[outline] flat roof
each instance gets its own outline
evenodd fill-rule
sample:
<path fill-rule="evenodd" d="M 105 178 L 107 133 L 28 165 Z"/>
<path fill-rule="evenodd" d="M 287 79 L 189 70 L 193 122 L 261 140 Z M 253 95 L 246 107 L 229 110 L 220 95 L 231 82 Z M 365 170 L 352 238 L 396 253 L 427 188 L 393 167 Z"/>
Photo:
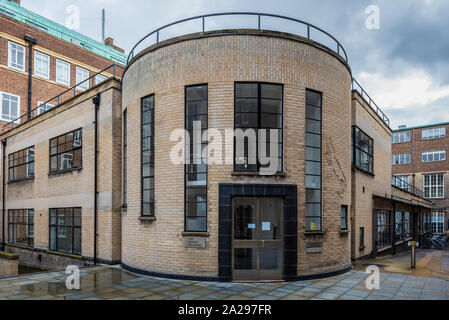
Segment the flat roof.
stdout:
<path fill-rule="evenodd" d="M 127 55 L 113 48 L 70 29 L 66 27 L 26 9 L 13 1 L 4 0 L 0 0 L 0 14 L 21 22 L 44 32 L 90 51 L 106 58 L 117 62 L 126 66 L 127 59 Z"/>
<path fill-rule="evenodd" d="M 394 132 L 405 131 L 415 129 L 425 128 L 432 127 L 440 126 L 449 125 L 449 122 L 444 122 L 440 123 L 437 123 L 425 125 L 419 126 L 409 127 L 398 129 L 391 130 Z"/>

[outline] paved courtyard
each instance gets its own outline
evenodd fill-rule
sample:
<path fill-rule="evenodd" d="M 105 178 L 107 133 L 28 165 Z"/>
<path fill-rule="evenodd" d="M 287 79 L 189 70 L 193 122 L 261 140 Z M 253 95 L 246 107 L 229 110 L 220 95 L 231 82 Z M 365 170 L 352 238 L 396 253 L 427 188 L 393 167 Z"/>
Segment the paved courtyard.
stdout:
<path fill-rule="evenodd" d="M 364 284 L 368 274 L 361 271 L 351 271 L 345 274 L 324 279 L 290 282 L 262 283 L 227 283 L 172 280 L 138 275 L 124 270 L 119 267 L 101 266 L 81 269 L 81 289 L 77 291 L 68 291 L 65 286 L 66 276 L 65 272 L 53 272 L 30 275 L 0 280 L 0 300 L 16 299 L 90 299 L 111 299 L 115 300 L 144 299 L 160 300 L 164 299 L 189 300 L 248 300 L 252 299 L 269 300 L 283 299 L 292 300 L 328 300 L 333 299 L 356 300 L 389 300 L 418 299 L 425 300 L 444 299 L 449 300 L 449 281 L 441 279 L 420 278 L 412 275 L 381 272 L 380 290 L 368 290 Z"/>

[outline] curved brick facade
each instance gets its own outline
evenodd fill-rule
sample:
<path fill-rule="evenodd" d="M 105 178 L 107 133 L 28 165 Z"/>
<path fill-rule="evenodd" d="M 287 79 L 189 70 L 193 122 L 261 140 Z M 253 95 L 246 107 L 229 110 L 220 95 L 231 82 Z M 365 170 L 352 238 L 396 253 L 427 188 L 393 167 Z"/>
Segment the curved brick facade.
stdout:
<path fill-rule="evenodd" d="M 122 261 L 124 265 L 140 270 L 186 276 L 219 277 L 219 184 L 267 184 L 292 185 L 297 186 L 297 276 L 313 275 L 341 270 L 351 265 L 350 236 L 340 230 L 340 205 L 351 206 L 351 126 L 351 76 L 349 67 L 336 56 L 324 48 L 315 46 L 305 39 L 268 32 L 257 34 L 243 32 L 217 35 L 212 32 L 201 36 L 170 41 L 148 49 L 134 59 L 125 72 L 123 82 L 122 108 L 127 110 L 128 149 L 127 174 L 127 209 L 122 221 Z M 170 150 L 176 143 L 170 141 L 170 133 L 177 128 L 184 129 L 185 86 L 208 83 L 208 127 L 220 129 L 234 128 L 234 83 L 238 81 L 248 81 L 284 84 L 283 128 L 284 132 L 284 175 L 269 177 L 232 175 L 233 165 L 210 165 L 208 171 L 208 213 L 206 249 L 184 248 L 184 165 L 170 164 Z M 322 138 L 323 222 L 323 233 L 307 234 L 305 230 L 305 94 L 307 88 L 323 92 Z M 141 213 L 140 118 L 141 98 L 154 93 L 155 101 L 155 222 L 143 223 L 139 219 Z"/>

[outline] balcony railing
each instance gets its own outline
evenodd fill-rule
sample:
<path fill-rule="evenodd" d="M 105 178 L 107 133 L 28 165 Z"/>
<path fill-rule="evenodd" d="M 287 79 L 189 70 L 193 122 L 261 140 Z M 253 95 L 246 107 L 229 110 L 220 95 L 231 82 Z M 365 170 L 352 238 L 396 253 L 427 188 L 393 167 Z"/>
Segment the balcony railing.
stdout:
<path fill-rule="evenodd" d="M 411 185 L 406 181 L 399 178 L 395 176 L 392 176 L 392 186 L 402 189 L 410 193 L 422 198 L 425 198 L 425 195 L 423 191 Z"/>
<path fill-rule="evenodd" d="M 356 79 L 352 78 L 352 90 L 354 90 L 358 92 L 365 100 L 368 104 L 377 114 L 388 127 L 390 127 L 390 120 L 371 98 L 363 88 L 356 80 Z"/>
<path fill-rule="evenodd" d="M 14 128 L 19 125 L 28 121 L 50 110 L 55 106 L 60 104 L 69 99 L 86 90 L 83 86 L 87 83 L 89 88 L 89 83 L 92 87 L 97 84 L 106 80 L 107 78 L 97 83 L 96 82 L 97 76 L 101 75 L 106 76 L 103 74 L 112 69 L 112 74 L 115 79 L 116 75 L 116 70 L 118 66 L 116 64 L 112 64 L 83 81 L 68 89 L 62 92 L 56 96 L 50 99 L 45 102 L 40 103 L 37 107 L 17 118 L 11 121 L 4 125 L 3 129 L 3 133 Z"/>
<path fill-rule="evenodd" d="M 196 20 L 199 22 L 197 27 L 193 27 L 196 32 L 204 32 L 222 29 L 228 29 L 230 28 L 208 28 L 208 23 L 213 26 L 217 21 L 210 18 L 224 16 L 248 16 L 255 17 L 254 22 L 254 29 L 261 30 L 270 30 L 268 29 L 264 29 L 266 18 L 274 18 L 282 20 L 285 22 L 292 22 L 296 23 L 293 34 L 301 36 L 319 43 L 330 41 L 332 47 L 326 46 L 330 49 L 336 52 L 344 61 L 348 62 L 348 58 L 345 50 L 341 44 L 331 35 L 322 29 L 309 23 L 297 19 L 279 15 L 273 14 L 250 12 L 227 12 L 223 13 L 216 13 L 197 16 L 176 21 L 161 27 L 151 32 L 142 38 L 132 49 L 128 57 L 128 62 L 136 56 L 136 55 L 147 47 L 160 42 L 160 36 L 162 31 L 167 31 L 168 28 L 183 23 Z M 144 45 L 143 42 L 153 36 L 154 34 L 156 39 Z M 300 26 L 304 28 L 302 33 L 301 30 Z"/>

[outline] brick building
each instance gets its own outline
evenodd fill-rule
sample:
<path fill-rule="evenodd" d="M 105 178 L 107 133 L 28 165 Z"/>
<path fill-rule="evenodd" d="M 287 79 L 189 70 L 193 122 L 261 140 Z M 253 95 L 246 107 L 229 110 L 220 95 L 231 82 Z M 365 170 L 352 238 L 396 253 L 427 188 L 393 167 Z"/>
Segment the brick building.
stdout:
<path fill-rule="evenodd" d="M 101 81 L 113 75 L 114 71 L 112 67 L 99 74 L 89 82 L 84 80 L 115 63 L 119 66 L 126 64 L 126 56 L 122 50 L 113 45 L 112 39 L 108 38 L 105 44 L 93 40 L 34 13 L 20 6 L 20 0 L 12 1 L 0 0 L 0 96 L 2 108 L 0 116 L 0 126 L 2 127 L 7 123 L 25 115 L 25 117 L 16 121 L 16 124 L 28 120 L 28 114 L 33 117 Z M 119 76 L 124 68 L 118 66 L 116 71 Z M 74 91 L 69 89 L 79 84 Z M 68 90 L 64 95 L 59 94 Z M 49 100 L 59 95 L 60 97 Z"/>
<path fill-rule="evenodd" d="M 307 37 L 259 29 L 228 29 L 194 33 L 156 43 L 131 56 L 120 83 L 113 77 L 85 91 L 3 134 L 2 234 L 3 247 L 19 254 L 22 263 L 44 268 L 94 262 L 119 263 L 129 270 L 160 276 L 219 281 L 244 280 L 293 280 L 337 274 L 349 270 L 353 259 L 406 247 L 407 240 L 418 237 L 428 227 L 422 223 L 432 204 L 415 189 L 405 190 L 391 185 L 391 131 L 388 120 L 361 88 L 357 90 L 344 50 L 338 42 L 335 50 Z M 267 152 L 266 129 L 271 137 Z"/>
<path fill-rule="evenodd" d="M 447 190 L 449 190 L 449 160 L 446 155 L 449 149 L 449 137 L 447 133 L 449 129 L 449 123 L 440 123 L 416 127 L 407 127 L 403 126 L 393 132 L 392 141 L 392 169 L 393 173 L 398 179 L 397 184 L 406 189 L 408 185 L 420 187 L 424 192 L 425 197 L 432 200 L 434 204 L 432 208 L 431 220 L 432 232 L 441 234 L 449 229 L 449 196 Z"/>

